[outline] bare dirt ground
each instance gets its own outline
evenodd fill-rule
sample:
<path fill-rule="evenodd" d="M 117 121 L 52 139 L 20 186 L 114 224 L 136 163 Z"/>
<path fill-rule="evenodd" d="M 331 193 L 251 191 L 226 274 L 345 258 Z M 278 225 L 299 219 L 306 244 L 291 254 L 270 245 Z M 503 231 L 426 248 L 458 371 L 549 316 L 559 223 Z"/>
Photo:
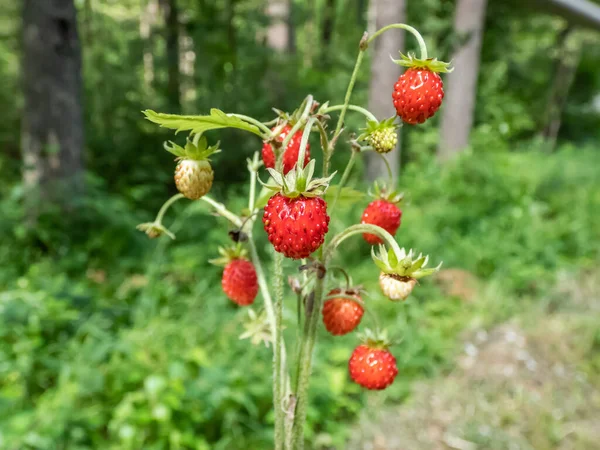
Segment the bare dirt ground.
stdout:
<path fill-rule="evenodd" d="M 365 410 L 353 439 L 347 449 L 352 450 L 563 450 L 600 450 L 600 272 L 575 277 L 560 274 L 552 295 L 540 301 L 531 311 L 508 322 L 486 329 L 471 330 L 464 337 L 464 351 L 457 361 L 454 371 L 440 378 L 424 382 L 416 386 L 409 401 L 400 407 L 382 407 L 374 395 L 372 405 Z"/>

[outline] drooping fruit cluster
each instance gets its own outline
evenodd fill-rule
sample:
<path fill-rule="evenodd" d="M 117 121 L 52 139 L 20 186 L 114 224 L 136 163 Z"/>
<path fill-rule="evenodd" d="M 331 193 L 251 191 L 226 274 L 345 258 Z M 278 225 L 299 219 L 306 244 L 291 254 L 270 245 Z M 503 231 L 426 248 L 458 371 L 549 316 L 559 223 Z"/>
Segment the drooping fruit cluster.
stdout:
<path fill-rule="evenodd" d="M 394 356 L 388 350 L 389 344 L 385 337 L 375 337 L 367 330 L 363 344 L 356 347 L 352 354 L 348 364 L 350 377 L 354 381 L 358 384 L 370 390 L 382 390 L 392 384 L 398 372 L 396 360 Z"/>
<path fill-rule="evenodd" d="M 239 244 L 229 248 L 219 248 L 220 257 L 209 261 L 215 265 L 224 267 L 221 284 L 223 291 L 230 300 L 241 306 L 247 306 L 253 303 L 258 293 L 259 289 L 257 275 L 254 265 L 247 258 L 246 253 Z"/>
<path fill-rule="evenodd" d="M 184 148 L 172 142 L 165 144 L 165 149 L 178 157 L 174 178 L 177 189 L 187 198 L 192 200 L 196 200 L 202 197 L 210 191 L 214 177 L 214 173 L 210 164 L 208 157 L 213 154 L 219 152 L 218 144 L 212 147 L 208 147 L 206 138 L 203 135 L 196 144 L 189 140 Z"/>
<path fill-rule="evenodd" d="M 263 220 L 264 228 L 274 249 L 289 258 L 296 259 L 306 258 L 323 244 L 325 236 L 328 231 L 330 219 L 328 215 L 326 202 L 321 198 L 333 175 L 326 179 L 312 179 L 316 162 L 313 160 L 303 169 L 297 166 L 284 176 L 273 169 L 267 169 L 276 184 L 265 186 L 277 192 L 268 201 L 264 209 Z"/>
<path fill-rule="evenodd" d="M 334 335 L 343 335 L 352 332 L 360 323 L 364 313 L 361 297 L 358 290 L 354 289 L 341 289 L 337 288 L 330 291 L 327 297 L 338 296 L 324 301 L 322 312 L 323 322 L 327 331 Z"/>
<path fill-rule="evenodd" d="M 402 212 L 397 205 L 403 198 L 403 194 L 399 194 L 385 186 L 381 186 L 377 183 L 374 184 L 374 195 L 376 199 L 370 203 L 365 209 L 362 215 L 361 224 L 371 224 L 381 227 L 394 237 L 401 223 Z M 364 240 L 371 245 L 383 243 L 383 240 L 378 236 L 368 233 L 363 233 Z"/>
<path fill-rule="evenodd" d="M 424 122 L 435 114 L 440 107 L 444 98 L 443 83 L 439 73 L 450 72 L 449 64 L 435 59 L 420 60 L 410 54 L 406 56 L 401 54 L 401 59 L 395 62 L 408 68 L 394 85 L 392 96 L 397 115 L 405 122 L 409 124 L 419 124 Z"/>
<path fill-rule="evenodd" d="M 297 130 L 294 134 L 287 145 L 284 151 L 282 160 L 283 164 L 283 171 L 285 175 L 292 170 L 296 164 L 298 159 L 303 130 Z M 265 142 L 262 148 L 262 156 L 264 164 L 266 168 L 275 168 L 275 155 L 271 143 Z M 292 125 L 286 124 L 282 129 L 277 139 L 282 142 L 292 129 Z M 304 166 L 306 166 L 310 160 L 310 145 L 307 143 L 305 154 Z M 275 131 L 278 127 L 274 127 L 271 131 Z"/>

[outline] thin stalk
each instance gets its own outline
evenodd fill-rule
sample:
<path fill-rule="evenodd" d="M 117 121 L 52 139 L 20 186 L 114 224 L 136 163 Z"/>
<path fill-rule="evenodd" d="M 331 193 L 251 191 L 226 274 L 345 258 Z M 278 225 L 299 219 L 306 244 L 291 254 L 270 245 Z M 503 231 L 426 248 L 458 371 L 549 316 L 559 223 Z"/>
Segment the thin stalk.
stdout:
<path fill-rule="evenodd" d="M 163 204 L 158 213 L 155 220 L 155 223 L 161 224 L 164 216 L 169 207 L 174 203 L 179 200 L 185 197 L 184 196 L 184 195 L 180 193 L 174 195 Z"/>
<path fill-rule="evenodd" d="M 400 248 L 391 234 L 381 227 L 371 224 L 356 224 L 351 226 L 334 237 L 325 251 L 325 255 L 326 261 L 330 258 L 334 250 L 346 239 L 354 235 L 365 233 L 374 234 L 378 236 L 389 245 L 397 256 L 401 254 Z"/>
<path fill-rule="evenodd" d="M 306 104 L 302 114 L 300 118 L 283 140 L 281 148 L 285 149 L 296 132 L 303 126 L 307 119 L 313 106 L 313 95 L 308 95 L 306 99 Z"/>
<path fill-rule="evenodd" d="M 214 208 L 218 214 L 226 218 L 231 222 L 239 228 L 242 224 L 242 219 L 230 211 L 222 204 L 205 195 L 199 200 L 203 200 Z"/>
<path fill-rule="evenodd" d="M 306 150 L 308 143 L 313 124 L 318 121 L 314 117 L 309 119 L 303 132 L 301 140 L 300 145 L 297 162 L 298 167 L 302 168 L 304 167 L 304 163 L 306 152 Z"/>
<path fill-rule="evenodd" d="M 380 29 L 367 39 L 366 44 L 368 45 L 381 34 L 391 29 L 403 29 L 413 34 L 417 40 L 420 48 L 421 60 L 427 60 L 428 58 L 427 50 L 426 45 L 423 38 L 419 32 L 414 28 L 410 26 L 405 24 L 398 23 L 386 26 Z"/>
<path fill-rule="evenodd" d="M 285 439 L 284 432 L 283 394 L 282 377 L 282 348 L 283 344 L 282 329 L 283 305 L 283 254 L 277 253 L 274 258 L 275 298 L 275 314 L 274 357 L 274 382 L 273 389 L 275 422 L 275 450 L 283 449 L 283 443 Z"/>
<path fill-rule="evenodd" d="M 390 186 L 393 186 L 394 184 L 393 174 L 389 162 L 386 157 L 382 154 L 378 152 L 374 151 L 374 149 L 370 148 L 370 149 L 382 159 L 386 168 Z M 362 150 L 365 151 L 367 150 Z"/>
<path fill-rule="evenodd" d="M 369 111 L 362 107 L 355 105 L 350 104 L 346 106 L 348 110 L 352 110 L 358 112 L 362 114 L 367 118 L 372 121 L 378 122 L 377 118 Z M 327 108 L 321 113 L 326 114 L 335 111 L 343 110 L 345 105 L 335 105 Z"/>
<path fill-rule="evenodd" d="M 365 51 L 364 49 L 360 48 L 355 65 L 345 96 L 344 104 L 342 106 L 341 111 L 336 127 L 334 134 L 334 137 L 338 135 L 342 127 L 346 112 L 348 108 L 350 102 L 351 96 L 362 61 L 364 57 Z"/>
<path fill-rule="evenodd" d="M 330 216 L 332 216 L 333 212 L 341 194 L 342 189 L 345 185 L 349 177 L 351 171 L 355 162 L 358 153 L 359 152 L 353 149 L 352 152 L 351 157 L 348 162 L 341 179 L 339 184 L 337 186 L 337 190 L 334 199 L 331 204 L 329 211 Z"/>
<path fill-rule="evenodd" d="M 248 167 L 250 174 L 250 188 L 249 195 L 248 208 L 251 215 L 254 211 L 256 192 L 257 170 L 253 169 L 258 166 L 258 154 L 256 151 L 253 156 L 252 162 L 251 166 L 250 163 Z"/>
<path fill-rule="evenodd" d="M 231 113 L 226 115 L 231 116 L 239 118 L 256 126 L 267 135 L 264 137 L 267 139 L 272 138 L 273 134 L 272 132 L 266 125 L 259 121 L 249 116 L 244 115 L 235 113 Z"/>

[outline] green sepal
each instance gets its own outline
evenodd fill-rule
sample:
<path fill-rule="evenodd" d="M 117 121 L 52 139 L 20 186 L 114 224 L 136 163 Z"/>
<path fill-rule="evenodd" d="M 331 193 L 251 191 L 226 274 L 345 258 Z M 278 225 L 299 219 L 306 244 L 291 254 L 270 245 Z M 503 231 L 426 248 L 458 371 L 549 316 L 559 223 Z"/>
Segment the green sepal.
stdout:
<path fill-rule="evenodd" d="M 136 229 L 146 233 L 149 238 L 153 239 L 158 237 L 162 235 L 166 235 L 173 240 L 176 239 L 175 235 L 163 225 L 157 222 L 146 222 L 148 223 L 143 223 L 136 226 Z"/>
<path fill-rule="evenodd" d="M 372 189 L 373 190 L 369 189 L 369 195 L 375 199 L 381 199 L 385 200 L 389 202 L 398 204 L 402 201 L 404 197 L 404 193 L 398 192 L 394 189 L 388 185 L 388 183 L 380 181 L 375 181 L 373 184 Z"/>
<path fill-rule="evenodd" d="M 369 136 L 373 133 L 378 131 L 382 131 L 390 128 L 396 131 L 402 124 L 394 123 L 397 117 L 398 116 L 394 116 L 387 119 L 381 121 L 373 120 L 367 120 L 366 127 L 361 129 L 362 133 L 358 136 L 357 140 L 362 141 L 366 141 Z"/>
<path fill-rule="evenodd" d="M 221 152 L 218 141 L 216 145 L 209 147 L 205 136 L 197 135 L 198 138 L 193 141 L 188 138 L 185 147 L 182 147 L 171 141 L 165 142 L 164 145 L 165 150 L 166 150 L 179 158 L 183 158 L 193 160 L 208 160 L 211 155 Z"/>
<path fill-rule="evenodd" d="M 372 349 L 387 350 L 392 344 L 388 336 L 387 330 L 380 330 L 374 331 L 370 329 L 365 329 L 362 333 L 358 333 L 357 335 L 362 344 L 367 346 Z"/>
<path fill-rule="evenodd" d="M 195 116 L 158 113 L 152 110 L 146 110 L 142 112 L 148 120 L 165 128 L 176 130 L 176 133 L 189 130 L 193 134 L 201 134 L 210 130 L 225 128 L 235 128 L 244 130 L 253 133 L 262 138 L 263 136 L 259 128 L 237 117 L 229 115 L 218 109 L 212 108 L 209 115 L 199 115 Z"/>
<path fill-rule="evenodd" d="M 422 69 L 426 69 L 438 73 L 451 73 L 454 69 L 451 65 L 451 63 L 440 61 L 435 58 L 431 58 L 424 60 L 416 58 L 415 53 L 409 52 L 407 56 L 400 52 L 401 58 L 397 60 L 392 59 L 393 62 L 401 66 L 409 68 Z"/>
<path fill-rule="evenodd" d="M 285 175 L 271 168 L 266 169 L 272 178 L 274 184 L 265 184 L 259 178 L 259 181 L 264 187 L 273 191 L 280 192 L 285 196 L 289 198 L 296 198 L 300 196 L 309 197 L 314 197 L 323 196 L 327 190 L 330 182 L 337 172 L 335 172 L 326 178 L 320 178 L 312 179 L 315 169 L 316 160 L 313 159 L 303 168 L 297 165 Z"/>
<path fill-rule="evenodd" d="M 440 270 L 441 262 L 437 267 L 425 269 L 430 257 L 420 254 L 415 258 L 412 249 L 407 253 L 404 248 L 400 248 L 400 254 L 394 253 L 392 249 L 386 250 L 385 246 L 380 244 L 376 252 L 374 246 L 371 250 L 372 257 L 374 262 L 380 270 L 384 273 L 417 279 L 428 276 Z"/>
<path fill-rule="evenodd" d="M 268 348 L 273 339 L 265 309 L 261 311 L 257 314 L 253 309 L 249 308 L 248 311 L 248 319 L 244 322 L 243 326 L 245 330 L 239 337 L 240 340 L 249 339 L 254 346 L 262 343 Z"/>
<path fill-rule="evenodd" d="M 214 259 L 209 260 L 209 263 L 217 266 L 224 267 L 232 261 L 236 259 L 247 259 L 247 252 L 239 243 L 235 245 L 227 247 L 219 247 L 218 249 L 219 257 Z"/>

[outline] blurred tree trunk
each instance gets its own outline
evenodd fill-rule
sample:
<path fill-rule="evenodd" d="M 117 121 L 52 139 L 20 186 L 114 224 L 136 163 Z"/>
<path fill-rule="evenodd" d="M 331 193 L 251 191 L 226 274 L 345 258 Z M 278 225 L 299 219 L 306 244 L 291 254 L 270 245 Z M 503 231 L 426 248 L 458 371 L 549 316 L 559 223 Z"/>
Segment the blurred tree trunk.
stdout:
<path fill-rule="evenodd" d="M 397 80 L 401 72 L 401 68 L 390 61 L 390 55 L 397 57 L 399 52 L 404 46 L 404 32 L 400 30 L 393 30 L 383 34 L 374 41 L 372 52 L 371 73 L 368 107 L 371 112 L 380 120 L 394 116 L 395 112 L 391 96 L 394 84 Z M 405 6 L 405 0 L 372 0 L 370 15 L 374 18 L 376 30 L 391 23 L 405 22 L 406 17 Z M 384 163 L 379 155 L 369 152 L 367 158 L 366 177 L 370 181 L 380 178 L 388 178 L 387 171 Z M 390 165 L 394 179 L 398 177 L 400 166 L 400 141 L 397 148 L 386 155 Z"/>
<path fill-rule="evenodd" d="M 289 53 L 294 54 L 296 53 L 296 21 L 294 0 L 289 0 L 289 4 L 287 20 L 288 40 L 288 49 Z"/>
<path fill-rule="evenodd" d="M 329 57 L 329 51 L 331 44 L 334 28 L 334 24 L 336 8 L 336 4 L 335 0 L 325 0 L 325 4 L 323 10 L 323 23 L 321 39 L 321 54 L 324 61 L 327 61 Z"/>
<path fill-rule="evenodd" d="M 454 72 L 445 76 L 445 96 L 442 114 L 440 142 L 438 148 L 438 159 L 443 161 L 448 159 L 468 145 L 470 132 L 473 124 L 475 103 L 477 90 L 477 80 L 480 62 L 480 55 L 485 19 L 486 0 L 458 0 L 455 13 L 454 24 L 456 33 L 466 37 L 461 46 L 454 53 L 453 59 Z"/>
<path fill-rule="evenodd" d="M 26 188 L 40 189 L 40 195 L 70 200 L 82 193 L 83 184 L 83 156 L 84 138 L 81 67 L 81 51 L 77 25 L 76 11 L 73 0 L 23 0 L 23 45 L 22 76 L 24 99 L 22 126 L 22 150 L 24 165 L 23 177 Z M 37 212 L 30 210 L 30 216 L 35 217 Z M 61 191 L 68 195 L 60 196 Z"/>
<path fill-rule="evenodd" d="M 316 25 L 317 5 L 316 0 L 306 0 L 304 3 L 304 7 L 307 12 L 306 19 L 304 23 L 304 29 L 305 39 L 303 48 L 304 54 L 303 63 L 305 67 L 312 67 L 316 53 L 317 54 L 316 50 L 319 42 L 318 30 Z"/>
<path fill-rule="evenodd" d="M 159 0 L 165 16 L 166 36 L 166 47 L 168 71 L 167 94 L 167 99 L 171 113 L 177 113 L 181 111 L 180 94 L 180 74 L 179 63 L 180 59 L 179 42 L 180 31 L 179 16 L 177 0 Z"/>
<path fill-rule="evenodd" d="M 555 74 L 550 90 L 546 112 L 544 128 L 541 135 L 546 139 L 548 151 L 552 151 L 555 147 L 561 124 L 561 119 L 567 100 L 569 91 L 573 83 L 579 62 L 581 58 L 582 46 L 582 42 L 578 33 L 574 28 L 569 27 L 561 34 L 559 44 L 560 48 L 556 64 Z"/>
<path fill-rule="evenodd" d="M 288 52 L 290 43 L 289 36 L 289 30 L 288 26 L 290 17 L 290 0 L 269 0 L 267 6 L 266 13 L 270 20 L 266 38 L 267 46 L 279 52 Z"/>
<path fill-rule="evenodd" d="M 151 88 L 154 80 L 154 67 L 153 44 L 153 27 L 157 24 L 158 10 L 158 4 L 157 0 L 141 0 L 142 12 L 140 16 L 140 34 L 143 44 L 143 57 L 144 79 L 147 88 Z"/>
<path fill-rule="evenodd" d="M 363 27 L 364 29 L 366 22 L 367 0 L 357 0 L 356 5 L 356 16 L 357 24 Z"/>

